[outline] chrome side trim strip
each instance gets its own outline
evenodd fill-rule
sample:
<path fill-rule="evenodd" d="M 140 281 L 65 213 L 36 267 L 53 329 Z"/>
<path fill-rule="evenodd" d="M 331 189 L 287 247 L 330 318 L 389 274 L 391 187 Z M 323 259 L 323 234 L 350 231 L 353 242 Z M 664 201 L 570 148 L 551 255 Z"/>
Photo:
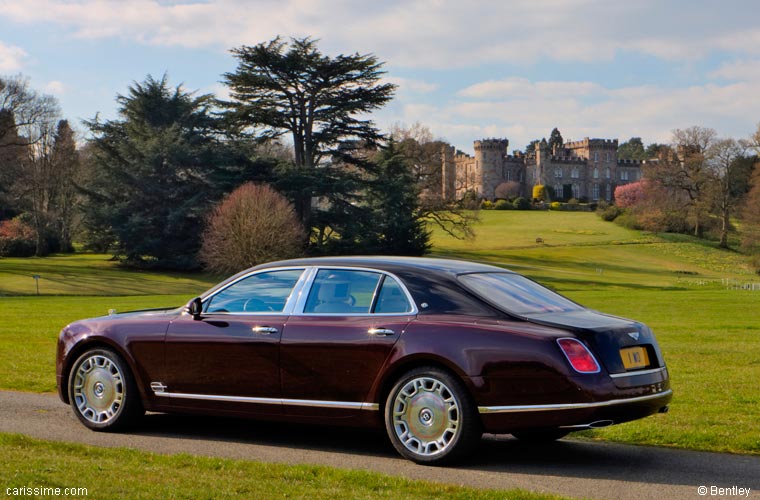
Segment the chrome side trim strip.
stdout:
<path fill-rule="evenodd" d="M 598 402 L 584 403 L 555 404 L 539 405 L 496 406 L 486 406 L 478 407 L 478 411 L 483 414 L 492 413 L 507 413 L 526 412 L 547 411 L 564 410 L 589 409 L 612 406 L 623 404 L 642 402 L 673 394 L 671 389 L 659 393 L 631 398 L 623 399 L 618 399 Z"/>
<path fill-rule="evenodd" d="M 612 378 L 632 377 L 634 376 L 652 374 L 666 371 L 667 367 L 657 368 L 653 369 L 636 371 L 632 372 L 628 372 L 615 374 L 608 375 Z"/>
<path fill-rule="evenodd" d="M 295 406 L 325 408 L 346 409 L 354 409 L 372 411 L 378 411 L 380 405 L 376 403 L 359 402 L 327 401 L 254 397 L 249 397 L 218 395 L 211 395 L 180 393 L 172 393 L 161 391 L 153 391 L 156 396 L 174 399 L 187 399 L 211 401 L 280 405 L 285 406 Z"/>

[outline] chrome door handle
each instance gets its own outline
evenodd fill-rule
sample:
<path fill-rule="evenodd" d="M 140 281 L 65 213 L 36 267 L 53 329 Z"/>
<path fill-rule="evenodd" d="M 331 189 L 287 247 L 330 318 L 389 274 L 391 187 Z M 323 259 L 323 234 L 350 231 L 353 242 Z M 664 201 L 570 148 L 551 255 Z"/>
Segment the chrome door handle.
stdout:
<path fill-rule="evenodd" d="M 368 333 L 372 335 L 383 336 L 390 336 L 396 334 L 393 330 L 385 328 L 369 328 Z"/>
<path fill-rule="evenodd" d="M 264 326 L 256 326 L 252 328 L 253 333 L 255 333 L 265 335 L 275 334 L 278 333 L 278 329 L 274 327 Z"/>

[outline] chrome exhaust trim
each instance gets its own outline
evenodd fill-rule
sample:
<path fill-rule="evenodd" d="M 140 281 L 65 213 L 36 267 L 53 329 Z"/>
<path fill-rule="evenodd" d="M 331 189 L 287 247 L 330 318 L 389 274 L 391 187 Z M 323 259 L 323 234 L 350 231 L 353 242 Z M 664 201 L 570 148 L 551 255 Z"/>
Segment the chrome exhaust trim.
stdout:
<path fill-rule="evenodd" d="M 559 426 L 560 429 L 584 430 L 593 429 L 598 429 L 608 427 L 614 424 L 614 421 L 610 420 L 600 420 L 589 423 L 567 426 Z"/>

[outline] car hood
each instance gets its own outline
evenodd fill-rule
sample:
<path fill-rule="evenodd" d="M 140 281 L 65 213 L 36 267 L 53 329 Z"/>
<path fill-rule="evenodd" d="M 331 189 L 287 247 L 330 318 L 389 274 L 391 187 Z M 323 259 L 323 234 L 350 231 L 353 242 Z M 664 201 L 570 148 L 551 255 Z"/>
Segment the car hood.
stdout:
<path fill-rule="evenodd" d="M 104 316 L 91 318 L 85 321 L 123 320 L 128 319 L 136 319 L 142 317 L 148 318 L 164 316 L 173 316 L 181 313 L 182 306 L 177 307 L 146 309 L 123 312 L 119 313 L 115 311 Z"/>

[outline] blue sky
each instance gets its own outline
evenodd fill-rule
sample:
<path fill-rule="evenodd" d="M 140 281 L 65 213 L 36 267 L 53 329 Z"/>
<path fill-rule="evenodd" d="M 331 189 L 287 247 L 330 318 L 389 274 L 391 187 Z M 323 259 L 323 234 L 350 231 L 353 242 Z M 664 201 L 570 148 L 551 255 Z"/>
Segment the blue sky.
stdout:
<path fill-rule="evenodd" d="M 0 75 L 24 74 L 34 87 L 58 97 L 64 116 L 87 132 L 80 119 L 116 117 L 115 95 L 125 93 L 132 82 L 167 73 L 171 84 L 225 97 L 221 74 L 236 68 L 228 49 L 269 40 L 277 35 L 318 37 L 320 49 L 327 54 L 373 53 L 386 63 L 387 79 L 399 85 L 396 100 L 373 117 L 381 128 L 418 122 L 429 127 L 434 135 L 470 152 L 473 140 L 485 137 L 508 137 L 511 149 L 522 149 L 531 139 L 547 136 L 556 125 L 566 139 L 643 137 L 644 142 L 668 142 L 673 129 L 698 125 L 715 128 L 722 137 L 744 138 L 756 130 L 760 115 L 760 4 L 756 0 L 692 1 L 543 0 L 475 1 L 438 0 L 374 1 L 352 0 L 226 0 L 210 1 L 0 0 Z"/>

